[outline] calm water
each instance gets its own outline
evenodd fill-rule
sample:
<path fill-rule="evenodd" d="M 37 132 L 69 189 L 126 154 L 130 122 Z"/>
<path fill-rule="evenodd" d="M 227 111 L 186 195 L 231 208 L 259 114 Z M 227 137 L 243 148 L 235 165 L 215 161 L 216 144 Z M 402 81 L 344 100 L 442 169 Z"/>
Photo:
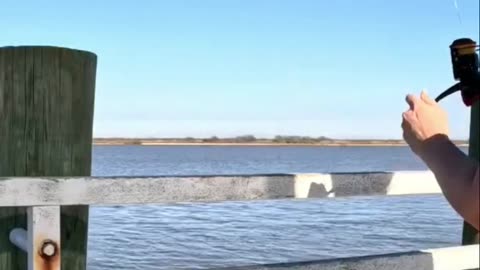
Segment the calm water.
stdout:
<path fill-rule="evenodd" d="M 371 197 L 301 201 L 230 202 L 210 204 L 184 204 L 113 207 L 92 207 L 90 217 L 89 270 L 110 269 L 203 269 L 264 263 L 275 263 L 384 253 L 443 247 L 460 244 L 462 223 L 456 214 L 441 196 L 405 196 L 401 197 Z M 397 147 L 322 148 L 318 147 L 150 147 L 106 147 L 94 147 L 94 176 L 117 175 L 166 175 L 278 173 L 307 172 L 336 172 L 400 170 L 426 170 L 425 166 L 407 148 Z"/>

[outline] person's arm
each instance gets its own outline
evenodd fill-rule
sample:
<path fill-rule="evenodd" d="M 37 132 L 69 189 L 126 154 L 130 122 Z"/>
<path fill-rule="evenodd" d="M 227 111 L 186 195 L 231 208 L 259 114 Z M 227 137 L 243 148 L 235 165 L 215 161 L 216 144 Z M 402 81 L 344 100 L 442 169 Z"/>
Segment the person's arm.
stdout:
<path fill-rule="evenodd" d="M 480 167 L 479 162 L 469 157 L 464 153 L 449 140 L 447 136 L 442 135 L 435 136 L 425 141 L 418 154 L 421 158 L 434 174 L 444 195 L 454 209 L 470 224 L 478 230 L 480 226 L 479 176 L 480 172 Z"/>

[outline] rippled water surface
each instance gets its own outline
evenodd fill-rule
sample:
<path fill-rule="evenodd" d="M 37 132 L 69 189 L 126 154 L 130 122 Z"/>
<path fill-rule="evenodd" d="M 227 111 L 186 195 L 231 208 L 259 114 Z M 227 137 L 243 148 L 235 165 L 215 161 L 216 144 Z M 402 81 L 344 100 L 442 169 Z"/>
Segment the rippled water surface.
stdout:
<path fill-rule="evenodd" d="M 105 207 L 92 207 L 90 218 L 89 245 L 89 269 L 203 269 L 264 263 L 274 263 L 354 256 L 441 247 L 459 244 L 461 239 L 462 222 L 442 196 L 369 197 L 303 200 L 288 201 L 284 200 L 249 202 L 236 202 Z M 154 175 L 239 174 L 298 172 L 342 172 L 363 171 L 426 170 L 425 166 L 405 147 L 349 147 L 339 148 L 317 147 L 207 147 L 192 146 L 150 147 L 135 146 L 130 147 L 96 146 L 94 150 L 94 175 Z"/>

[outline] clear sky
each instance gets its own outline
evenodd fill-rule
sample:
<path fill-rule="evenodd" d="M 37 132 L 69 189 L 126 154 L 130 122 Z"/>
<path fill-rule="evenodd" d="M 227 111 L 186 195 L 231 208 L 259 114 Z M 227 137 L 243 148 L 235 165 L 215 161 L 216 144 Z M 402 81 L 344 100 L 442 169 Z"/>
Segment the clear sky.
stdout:
<path fill-rule="evenodd" d="M 454 83 L 448 47 L 455 38 L 468 37 L 479 41 L 479 0 L 457 0 L 458 13 L 453 0 L 230 0 L 178 0 L 124 1 L 120 0 L 72 1 L 17 1 L 2 0 L 0 20 L 0 46 L 15 45 L 46 45 L 63 46 L 92 51 L 98 55 L 94 136 L 177 137 L 189 136 L 204 137 L 215 135 L 222 137 L 249 134 L 264 137 L 283 135 L 327 136 L 341 138 L 401 138 L 401 113 L 408 108 L 403 97 L 410 92 L 418 94 L 423 87 L 433 97 Z M 458 94 L 441 103 L 449 112 L 452 137 L 468 138 L 469 112 Z"/>

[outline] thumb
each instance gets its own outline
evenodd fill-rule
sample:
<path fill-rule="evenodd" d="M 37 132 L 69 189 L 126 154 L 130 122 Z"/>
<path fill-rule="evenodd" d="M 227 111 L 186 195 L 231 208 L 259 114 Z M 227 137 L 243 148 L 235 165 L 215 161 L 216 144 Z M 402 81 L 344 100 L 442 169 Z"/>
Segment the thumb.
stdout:
<path fill-rule="evenodd" d="M 430 105 L 436 105 L 437 103 L 437 102 L 429 97 L 425 90 L 422 90 L 421 95 L 420 95 L 422 100 L 426 103 Z"/>

